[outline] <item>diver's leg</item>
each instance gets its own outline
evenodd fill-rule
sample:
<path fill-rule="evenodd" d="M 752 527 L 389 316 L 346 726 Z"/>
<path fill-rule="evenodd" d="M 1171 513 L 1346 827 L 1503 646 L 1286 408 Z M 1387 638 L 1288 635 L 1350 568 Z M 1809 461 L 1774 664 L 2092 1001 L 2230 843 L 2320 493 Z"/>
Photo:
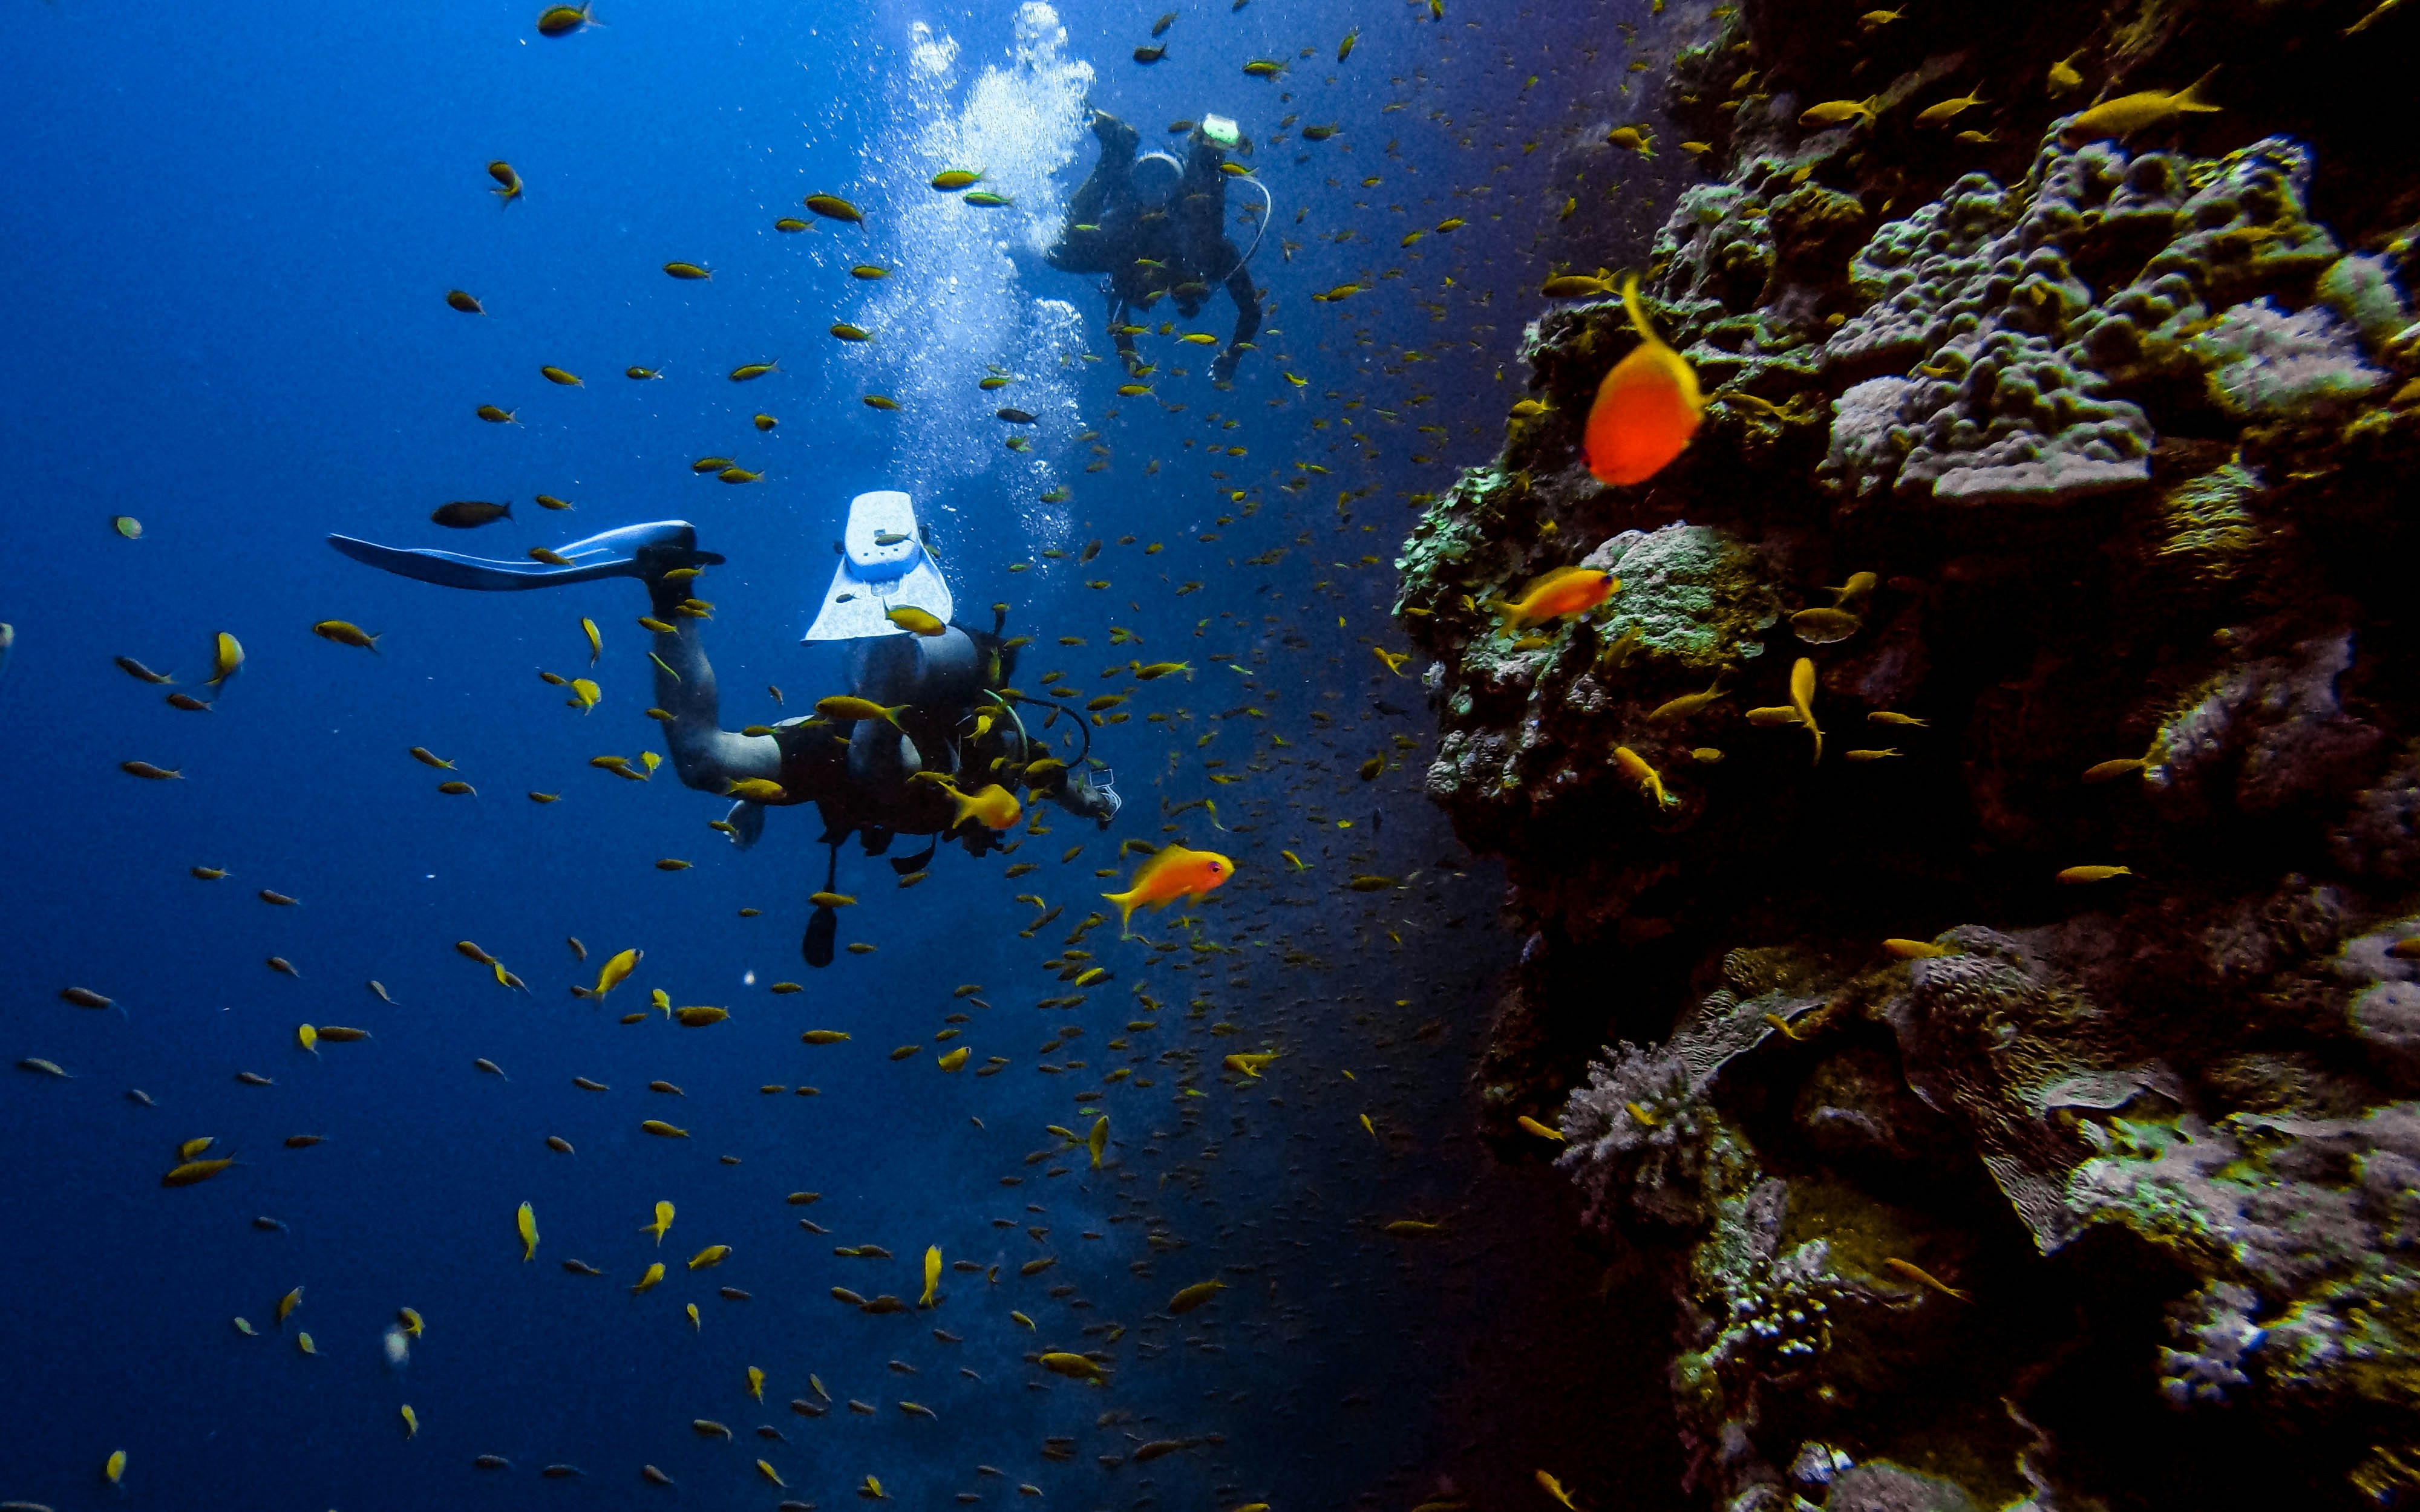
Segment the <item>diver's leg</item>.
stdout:
<path fill-rule="evenodd" d="M 1237 307 L 1237 319 L 1229 346 L 1213 363 L 1211 374 L 1214 383 L 1231 382 L 1244 347 L 1254 340 L 1262 321 L 1261 305 L 1248 267 L 1238 258 L 1226 282 L 1226 287 Z M 1234 252 L 1232 243 L 1221 243 L 1230 255 Z"/>
<path fill-rule="evenodd" d="M 681 612 L 694 580 L 668 581 L 658 572 L 647 579 L 655 620 L 673 628 L 654 633 L 652 651 L 656 705 L 674 716 L 662 724 L 674 767 L 686 786 L 716 794 L 726 793 L 733 780 L 754 778 L 779 779 L 782 763 L 778 742 L 771 736 L 748 736 L 720 729 L 717 682 L 701 642 L 703 619 Z"/>
<path fill-rule="evenodd" d="M 1101 154 L 1090 175 L 1070 197 L 1065 226 L 1059 239 L 1045 255 L 1053 268 L 1071 272 L 1103 272 L 1111 267 L 1109 239 L 1098 230 L 1078 232 L 1078 225 L 1101 225 L 1105 216 L 1132 198 L 1131 175 L 1140 140 L 1138 131 L 1112 116 L 1096 113 L 1092 127 L 1101 145 Z"/>
<path fill-rule="evenodd" d="M 914 702 L 919 657 L 915 636 L 892 635 L 848 641 L 845 663 L 851 695 L 887 705 Z M 850 732 L 847 763 L 852 782 L 867 791 L 897 785 L 923 768 L 921 755 L 912 740 L 885 720 L 859 720 Z"/>

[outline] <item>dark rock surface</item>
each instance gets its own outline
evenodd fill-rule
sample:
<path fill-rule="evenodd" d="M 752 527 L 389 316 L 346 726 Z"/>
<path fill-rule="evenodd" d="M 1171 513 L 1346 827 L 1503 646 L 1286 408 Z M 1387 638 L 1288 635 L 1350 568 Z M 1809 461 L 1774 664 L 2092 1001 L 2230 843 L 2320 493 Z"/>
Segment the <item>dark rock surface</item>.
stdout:
<path fill-rule="evenodd" d="M 1528 947 L 1496 1010 L 1481 1119 L 1508 1161 L 1556 1156 L 1517 1117 L 1560 1129 L 1589 1231 L 1678 1304 L 1668 1385 L 1694 1495 L 1735 1511 L 2412 1506 L 2420 1497 L 2420 962 L 2396 952 L 2420 934 L 2420 644 L 2409 609 L 2420 515 L 2420 328 L 2402 291 L 2420 269 L 2420 166 L 2379 106 L 2408 100 L 2420 11 L 2301 0 L 1835 9 L 1762 0 L 1707 18 L 1673 64 L 1669 115 L 1709 146 L 1654 242 L 1645 304 L 1710 399 L 1691 448 L 1644 485 L 1601 486 L 1579 454 L 1595 385 L 1636 341 L 1616 298 L 1547 304 L 1528 332 L 1529 397 L 1497 456 L 1433 502 L 1404 551 L 1401 609 L 1443 725 L 1427 787 L 1470 846 L 1502 855 Z M 1592 614 L 1502 635 L 1492 604 L 1562 565 L 1602 567 L 1622 586 Z M 2108 139 L 2071 125 L 2094 99 L 2181 87 L 2216 68 L 2197 98 L 2218 105 Z M 1811 664 L 1818 736 L 1788 712 L 1798 661 Z M 1876 118 L 1802 128 L 1809 105 L 1855 100 Z M 1668 802 L 1624 772 L 1617 748 L 1657 769 Z M 1971 94 L 1984 102 L 1928 124 L 1927 108 Z"/>

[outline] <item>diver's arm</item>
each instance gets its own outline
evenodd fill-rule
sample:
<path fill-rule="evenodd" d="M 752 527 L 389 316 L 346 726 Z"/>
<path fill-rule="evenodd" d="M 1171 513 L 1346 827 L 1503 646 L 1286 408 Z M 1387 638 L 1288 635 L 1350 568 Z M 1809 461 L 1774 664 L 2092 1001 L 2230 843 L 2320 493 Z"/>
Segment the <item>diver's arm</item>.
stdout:
<path fill-rule="evenodd" d="M 688 596 L 682 585 L 668 584 L 659 578 L 649 582 L 657 619 L 675 627 L 653 635 L 654 686 L 657 705 L 674 717 L 662 725 L 675 769 L 686 786 L 715 794 L 726 794 L 733 780 L 755 778 L 779 780 L 782 763 L 778 743 L 772 736 L 752 736 L 721 730 L 716 678 L 702 645 L 702 619 L 679 613 L 677 607 Z"/>
<path fill-rule="evenodd" d="M 1215 381 L 1226 381 L 1231 378 L 1245 347 L 1253 341 L 1260 328 L 1262 317 L 1260 302 L 1247 265 L 1239 261 L 1226 280 L 1226 287 L 1237 307 L 1237 318 L 1231 343 L 1213 363 L 1212 375 Z"/>

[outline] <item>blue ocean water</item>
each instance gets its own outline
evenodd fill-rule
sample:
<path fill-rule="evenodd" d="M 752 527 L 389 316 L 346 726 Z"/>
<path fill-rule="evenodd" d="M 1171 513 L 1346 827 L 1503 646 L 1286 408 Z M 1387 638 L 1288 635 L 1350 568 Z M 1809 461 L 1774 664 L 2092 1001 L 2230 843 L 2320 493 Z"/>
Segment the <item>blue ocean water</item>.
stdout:
<path fill-rule="evenodd" d="M 593 28 L 542 38 L 533 7 L 106 8 L 21 3 L 0 45 L 5 120 L 8 553 L 0 719 L 18 766 L 6 809 L 7 1055 L 56 1064 L 0 1083 L 12 1242 L 0 1260 L 0 1495 L 56 1507 L 524 1507 L 542 1498 L 839 1504 L 875 1475 L 892 1500 L 1106 1507 L 1326 1507 L 1535 1497 L 1534 1468 L 1665 1495 L 1659 1382 L 1640 1381 L 1638 1421 L 1575 1421 L 1570 1393 L 1617 1394 L 1639 1331 L 1569 1238 L 1559 1180 L 1476 1147 L 1469 1075 L 1496 982 L 1520 944 L 1495 925 L 1500 880 L 1456 844 L 1419 795 L 1428 734 L 1415 662 L 1390 670 L 1393 560 L 1420 496 L 1493 454 L 1540 275 L 1640 257 L 1669 168 L 1603 149 L 1606 126 L 1652 116 L 1611 29 L 1679 24 L 1636 8 L 1183 5 L 1158 65 L 1137 65 L 1156 7 L 675 7 L 601 0 Z M 702 579 L 725 728 L 797 714 L 841 685 L 839 652 L 799 643 L 852 494 L 910 491 L 967 620 L 1037 638 L 1018 671 L 1134 695 L 1092 738 L 1128 802 L 1108 832 L 1052 810 L 1010 857 L 941 853 L 921 887 L 845 847 L 841 939 L 876 948 L 810 970 L 799 941 L 825 861 L 811 813 L 778 810 L 745 853 L 706 826 L 723 800 L 588 765 L 660 747 L 632 582 L 481 595 L 382 576 L 327 548 L 329 532 L 508 558 L 636 521 L 685 517 L 729 563 Z M 1217 110 L 1240 121 L 1275 212 L 1251 263 L 1269 316 L 1229 392 L 1166 335 L 1154 395 L 1120 398 L 1097 291 L 1038 262 L 1094 153 L 1086 100 L 1144 130 Z M 1166 956 L 1096 928 L 1081 945 L 1115 975 L 1071 1007 L 1055 961 L 1133 840 L 1219 848 L 1238 875 L 1200 907 L 1137 920 Z M 925 1245 L 954 1260 L 934 1310 L 867 1316 L 830 1290 L 917 1297 Z M 732 1012 L 707 1028 L 616 1021 L 655 990 Z M 941 167 L 979 168 L 1015 204 L 986 210 L 925 186 Z M 512 519 L 463 533 L 427 521 L 449 499 L 513 500 Z M 192 1188 L 162 1189 L 180 1142 L 240 1164 Z M 1038 1371 L 1036 1350 L 1100 1350 L 1104 1387 Z M 604 1005 L 569 995 L 623 948 L 645 957 Z M 1044 1131 L 1110 1119 L 1104 1166 Z M 201 688 L 222 631 L 248 653 L 222 690 Z M 938 1071 L 945 1026 L 999 1075 Z M 1004 448 L 1003 401 L 1035 413 L 1031 454 Z M 1111 677 L 1131 657 L 1190 661 L 1189 678 Z M 399 1365 L 382 1341 L 401 1307 L 427 1319 Z M 379 634 L 375 654 L 314 637 L 333 618 Z M 473 940 L 529 984 L 504 989 L 454 944 Z M 863 207 L 862 227 L 808 215 L 816 192 Z M 1214 1277 L 1230 1289 L 1172 1319 L 1172 1292 Z M 689 466 L 713 454 L 763 475 L 731 486 Z M 528 188 L 501 206 L 485 165 L 500 159 Z M 600 685 L 586 714 L 538 671 Z M 300 1024 L 371 1031 L 304 1052 Z M 662 1245 L 640 1230 L 659 1199 L 678 1208 Z M 175 689 L 129 678 L 114 656 L 173 674 Z M 527 1201 L 541 1239 L 525 1262 L 514 1213 Z M 1226 332 L 1224 297 L 1180 329 Z M 1257 1080 L 1221 1057 L 1278 1051 Z"/>

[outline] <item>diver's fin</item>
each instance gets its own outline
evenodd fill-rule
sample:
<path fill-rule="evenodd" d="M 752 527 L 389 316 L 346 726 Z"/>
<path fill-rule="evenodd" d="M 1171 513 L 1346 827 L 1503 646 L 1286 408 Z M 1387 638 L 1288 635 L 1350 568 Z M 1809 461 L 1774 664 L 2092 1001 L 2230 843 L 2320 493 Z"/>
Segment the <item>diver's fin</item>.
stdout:
<path fill-rule="evenodd" d="M 732 826 L 728 838 L 733 845 L 742 851 L 752 847 L 762 836 L 766 809 L 762 804 L 743 800 L 734 804 L 724 821 Z"/>
<path fill-rule="evenodd" d="M 819 641 L 892 636 L 908 633 L 886 618 L 889 609 L 904 607 L 919 608 L 946 623 L 954 613 L 952 594 L 925 544 L 908 494 L 892 489 L 860 494 L 852 500 L 843 541 L 837 544 L 841 558 L 803 641 Z"/>
<path fill-rule="evenodd" d="M 926 868 L 937 854 L 940 838 L 937 836 L 923 853 L 912 856 L 896 856 L 887 858 L 895 873 L 903 876 L 911 874 Z"/>
<path fill-rule="evenodd" d="M 801 956 L 811 967 L 821 968 L 830 965 L 834 957 L 837 918 L 834 909 L 829 906 L 818 906 L 813 912 L 801 941 Z"/>
<path fill-rule="evenodd" d="M 512 591 L 594 580 L 617 575 L 644 579 L 675 566 L 721 564 L 722 556 L 695 548 L 695 528 L 686 521 L 667 520 L 621 528 L 558 548 L 554 553 L 570 561 L 571 566 L 483 559 L 430 548 L 397 548 L 342 535 L 328 536 L 329 544 L 342 554 L 391 573 L 443 586 L 487 591 Z"/>

